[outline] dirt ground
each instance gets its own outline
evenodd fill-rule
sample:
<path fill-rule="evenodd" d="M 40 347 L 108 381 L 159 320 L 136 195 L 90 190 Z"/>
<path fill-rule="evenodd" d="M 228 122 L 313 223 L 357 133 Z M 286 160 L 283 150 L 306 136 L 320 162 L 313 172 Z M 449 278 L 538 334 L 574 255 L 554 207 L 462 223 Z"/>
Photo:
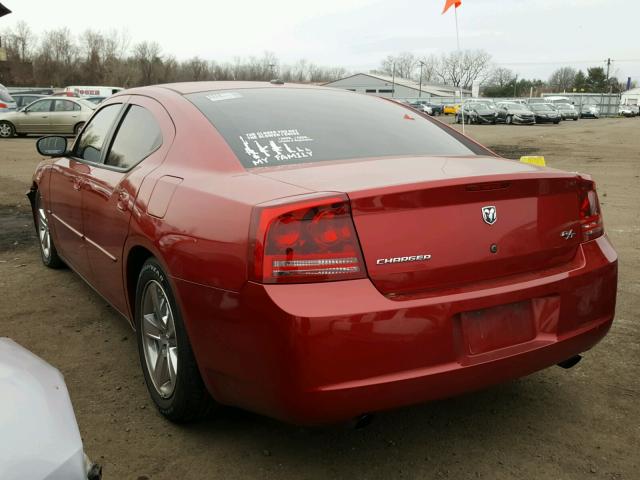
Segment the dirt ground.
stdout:
<path fill-rule="evenodd" d="M 61 370 L 66 378 L 88 456 L 104 465 L 105 479 L 197 479 L 208 478 L 339 479 L 581 479 L 634 480 L 640 478 L 640 198 L 640 118 L 587 120 L 547 126 L 469 126 L 466 133 L 510 158 L 529 153 L 544 154 L 550 166 L 592 174 L 598 184 L 607 230 L 620 255 L 620 276 L 617 315 L 610 334 L 571 371 L 554 367 L 520 380 L 460 397 L 380 414 L 371 426 L 360 431 L 343 428 L 300 428 L 233 409 L 226 409 L 204 422 L 178 427 L 164 420 L 153 407 L 144 386 L 133 335 L 127 324 L 70 270 L 51 271 L 41 266 L 25 194 L 38 159 L 32 139 L 0 140 L 0 335 L 11 337 Z"/>

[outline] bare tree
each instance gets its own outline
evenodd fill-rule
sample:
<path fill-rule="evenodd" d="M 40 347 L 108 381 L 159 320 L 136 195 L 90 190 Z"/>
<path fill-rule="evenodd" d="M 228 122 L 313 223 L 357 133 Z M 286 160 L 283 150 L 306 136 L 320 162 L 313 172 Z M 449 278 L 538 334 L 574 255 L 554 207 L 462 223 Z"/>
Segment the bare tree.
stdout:
<path fill-rule="evenodd" d="M 440 81 L 437 73 L 440 67 L 440 61 L 437 56 L 432 54 L 433 55 L 425 56 L 421 57 L 418 61 L 416 70 L 417 74 L 416 79 L 419 83 L 420 79 L 420 71 L 422 72 L 422 83 L 434 83 Z M 420 65 L 422 68 L 420 69 Z"/>
<path fill-rule="evenodd" d="M 437 73 L 442 83 L 463 88 L 471 88 L 474 81 L 478 81 L 483 82 L 488 78 L 491 72 L 491 55 L 485 51 L 481 50 L 465 50 L 452 52 L 441 56 Z"/>
<path fill-rule="evenodd" d="M 195 81 L 206 80 L 209 76 L 209 66 L 207 62 L 203 60 L 198 57 L 195 57 L 190 60 L 186 62 L 186 72 L 185 72 L 186 79 Z"/>
<path fill-rule="evenodd" d="M 27 61 L 31 58 L 32 52 L 36 42 L 36 38 L 31 29 L 25 21 L 19 21 L 16 25 L 12 33 L 12 40 L 15 49 L 18 55 L 18 59 L 23 62 Z"/>
<path fill-rule="evenodd" d="M 68 85 L 70 81 L 76 77 L 76 67 L 78 64 L 78 49 L 74 41 L 68 28 L 64 27 L 59 29 L 46 32 L 43 35 L 36 55 L 34 69 L 36 78 L 42 78 L 47 80 L 45 85 Z"/>
<path fill-rule="evenodd" d="M 573 88 L 574 82 L 577 72 L 574 68 L 568 67 L 563 67 L 553 72 L 549 80 L 549 85 L 559 91 L 564 91 L 569 90 Z"/>
<path fill-rule="evenodd" d="M 390 76 L 395 73 L 396 77 L 409 79 L 413 77 L 418 61 L 415 56 L 415 55 L 409 52 L 404 52 L 397 55 L 388 55 L 381 63 L 380 72 Z"/>
<path fill-rule="evenodd" d="M 494 69 L 489 78 L 488 82 L 491 86 L 495 86 L 500 88 L 504 87 L 510 83 L 515 80 L 516 76 L 514 72 L 507 68 L 499 67 Z"/>
<path fill-rule="evenodd" d="M 158 81 L 158 67 L 162 65 L 161 52 L 161 46 L 156 42 L 149 42 L 145 41 L 138 44 L 134 47 L 133 56 L 134 60 L 138 66 L 141 77 L 140 83 L 143 85 L 149 85 Z"/>

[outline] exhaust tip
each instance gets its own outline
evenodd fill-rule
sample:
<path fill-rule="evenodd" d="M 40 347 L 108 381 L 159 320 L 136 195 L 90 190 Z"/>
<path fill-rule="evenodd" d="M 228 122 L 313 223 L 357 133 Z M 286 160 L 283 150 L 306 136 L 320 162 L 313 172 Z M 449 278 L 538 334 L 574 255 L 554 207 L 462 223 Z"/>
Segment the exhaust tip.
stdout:
<path fill-rule="evenodd" d="M 576 355 L 564 361 L 557 364 L 559 366 L 564 369 L 569 369 L 573 367 L 581 361 L 582 357 L 581 355 Z"/>
<path fill-rule="evenodd" d="M 371 424 L 374 418 L 375 417 L 371 414 L 368 413 L 357 416 L 352 420 L 353 429 L 359 430 L 357 429 L 363 429 Z"/>

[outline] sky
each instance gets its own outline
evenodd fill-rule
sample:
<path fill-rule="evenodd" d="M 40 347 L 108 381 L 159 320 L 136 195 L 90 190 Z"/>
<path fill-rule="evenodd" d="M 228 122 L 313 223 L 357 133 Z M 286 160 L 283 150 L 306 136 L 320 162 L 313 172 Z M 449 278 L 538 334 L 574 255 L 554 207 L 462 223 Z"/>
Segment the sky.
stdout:
<path fill-rule="evenodd" d="M 52 10 L 50 0 L 1 0 L 13 13 L 0 19 L 0 30 L 21 20 L 26 21 L 36 33 L 66 26 L 76 35 L 88 28 L 97 30 L 126 29 L 133 44 L 142 41 L 158 41 L 164 52 L 182 60 L 197 56 L 208 60 L 231 61 L 236 57 L 260 56 L 266 51 L 273 52 L 282 63 L 289 64 L 303 58 L 319 65 L 344 67 L 353 72 L 375 69 L 386 55 L 409 51 L 417 55 L 449 52 L 457 48 L 454 9 L 441 16 L 444 0 L 279 0 L 193 1 L 164 2 L 143 0 L 63 1 Z M 512 69 L 521 77 L 547 79 L 555 69 L 567 65 L 582 69 L 591 66 L 604 66 L 607 58 L 612 58 L 611 74 L 625 80 L 629 76 L 640 83 L 640 0 L 463 0 L 458 15 L 461 48 L 488 50 L 497 65 Z"/>

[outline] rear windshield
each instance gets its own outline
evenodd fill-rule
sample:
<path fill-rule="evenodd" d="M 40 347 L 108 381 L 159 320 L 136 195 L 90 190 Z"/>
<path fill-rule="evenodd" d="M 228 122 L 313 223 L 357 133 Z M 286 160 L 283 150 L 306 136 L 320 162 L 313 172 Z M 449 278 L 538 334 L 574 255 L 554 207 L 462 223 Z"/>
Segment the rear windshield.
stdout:
<path fill-rule="evenodd" d="M 455 156 L 474 155 L 472 151 L 441 127 L 422 117 L 413 110 L 379 98 L 338 90 L 282 88 L 257 88 L 193 93 L 186 96 L 208 119 L 222 135 L 246 168 L 355 158 L 409 155 L 440 155 Z"/>

